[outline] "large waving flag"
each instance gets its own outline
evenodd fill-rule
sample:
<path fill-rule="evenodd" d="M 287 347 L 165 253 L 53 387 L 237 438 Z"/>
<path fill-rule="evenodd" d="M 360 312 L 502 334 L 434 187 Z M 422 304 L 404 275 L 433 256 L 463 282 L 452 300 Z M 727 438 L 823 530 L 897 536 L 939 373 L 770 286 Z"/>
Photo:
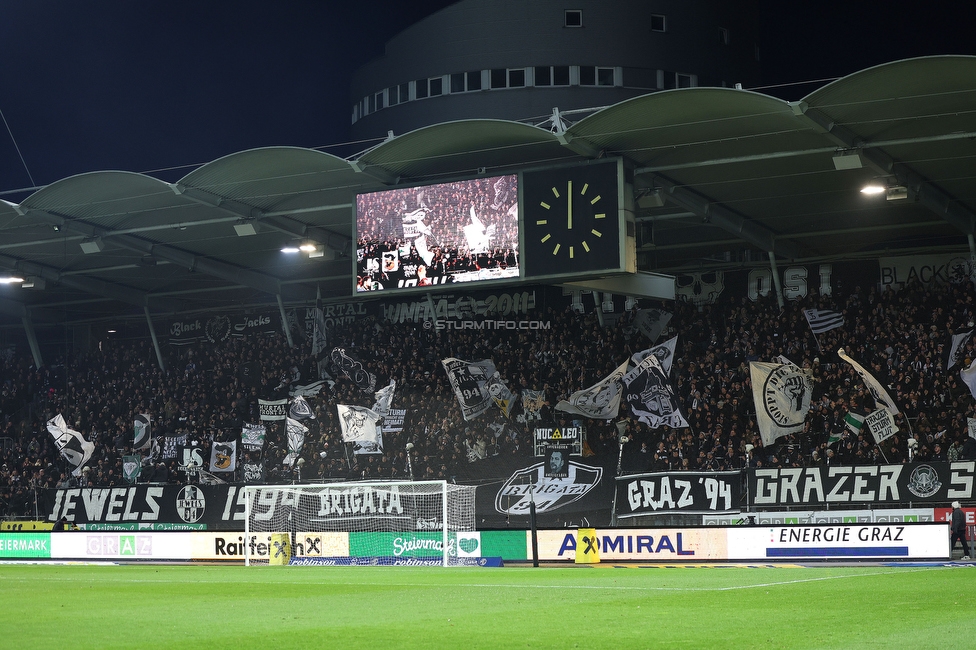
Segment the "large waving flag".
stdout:
<path fill-rule="evenodd" d="M 133 450 L 142 450 L 150 447 L 151 439 L 151 418 L 149 414 L 137 414 L 134 419 L 134 437 Z"/>
<path fill-rule="evenodd" d="M 952 335 L 951 346 L 946 369 L 950 369 L 964 358 L 966 344 L 974 331 L 970 331 Z"/>
<path fill-rule="evenodd" d="M 880 382 L 863 367 L 848 356 L 843 348 L 839 348 L 837 353 L 840 358 L 850 364 L 862 379 L 875 400 L 878 406 L 884 408 L 893 416 L 897 416 L 900 412 L 894 401 Z"/>
<path fill-rule="evenodd" d="M 976 398 L 976 360 L 974 360 L 968 368 L 963 368 L 960 372 L 960 376 L 969 389 L 974 398 Z"/>
<path fill-rule="evenodd" d="M 46 427 L 53 438 L 60 453 L 73 468 L 72 475 L 79 476 L 83 468 L 90 459 L 94 451 L 94 444 L 86 440 L 80 432 L 68 428 L 62 415 L 58 414 L 46 423 Z"/>
<path fill-rule="evenodd" d="M 511 417 L 513 410 L 518 404 L 517 396 L 508 387 L 501 378 L 500 373 L 496 371 L 488 379 L 485 384 L 486 389 L 494 402 L 506 417 Z"/>
<path fill-rule="evenodd" d="M 365 407 L 337 404 L 337 410 L 339 417 L 343 442 L 353 444 L 353 454 L 383 454 L 382 432 L 380 422 L 381 416 L 374 411 Z"/>
<path fill-rule="evenodd" d="M 843 314 L 831 310 L 805 309 L 803 313 L 814 335 L 823 333 L 844 326 Z"/>
<path fill-rule="evenodd" d="M 306 426 L 299 421 L 291 418 L 285 418 L 288 450 L 283 462 L 284 465 L 292 467 L 301 453 L 305 439 L 305 435 L 309 430 Z"/>
<path fill-rule="evenodd" d="M 666 372 L 655 354 L 649 354 L 636 366 L 622 377 L 625 399 L 634 415 L 642 422 L 653 428 L 664 426 L 675 428 L 682 428 L 690 426 L 679 410 L 679 402 L 671 386 Z"/>
<path fill-rule="evenodd" d="M 592 386 L 573 393 L 568 400 L 560 400 L 554 409 L 594 419 L 611 419 L 617 416 L 621 400 L 622 386 L 622 379 L 627 369 L 630 360 L 626 360 L 609 375 Z"/>
<path fill-rule="evenodd" d="M 376 375 L 368 371 L 362 362 L 350 354 L 345 348 L 336 347 L 332 350 L 331 357 L 333 364 L 340 368 L 345 375 L 360 389 L 366 392 L 374 392 L 377 379 Z"/>
<path fill-rule="evenodd" d="M 777 438 L 802 431 L 806 415 L 810 408 L 813 385 L 812 370 L 800 368 L 794 364 L 778 364 L 758 362 L 751 362 L 750 367 L 751 380 L 759 430 L 764 445 L 771 445 Z"/>
<path fill-rule="evenodd" d="M 475 418 L 488 410 L 493 401 L 486 387 L 488 380 L 496 371 L 494 363 L 489 360 L 470 362 L 455 358 L 446 358 L 441 361 L 452 388 L 461 407 L 463 417 L 467 421 Z"/>
<path fill-rule="evenodd" d="M 391 409 L 396 387 L 396 381 L 391 379 L 390 384 L 380 390 L 375 392 L 374 397 L 375 401 L 372 410 L 378 414 L 382 418 L 386 418 Z"/>
<path fill-rule="evenodd" d="M 646 350 L 640 351 L 633 354 L 631 360 L 635 365 L 639 365 L 648 355 L 653 354 L 657 357 L 666 375 L 670 376 L 672 364 L 676 346 L 677 336 L 676 336 L 663 343 Z"/>
<path fill-rule="evenodd" d="M 673 315 L 669 312 L 655 308 L 639 310 L 633 325 L 653 343 L 657 340 L 668 324 Z"/>

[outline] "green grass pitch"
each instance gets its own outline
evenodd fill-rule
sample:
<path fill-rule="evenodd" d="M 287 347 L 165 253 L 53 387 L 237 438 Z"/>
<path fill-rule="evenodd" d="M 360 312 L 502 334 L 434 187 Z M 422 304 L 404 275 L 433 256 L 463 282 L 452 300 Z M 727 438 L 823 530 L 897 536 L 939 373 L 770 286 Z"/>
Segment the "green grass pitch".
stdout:
<path fill-rule="evenodd" d="M 827 566 L 808 568 L 689 567 L 678 568 L 544 567 L 468 568 L 381 567 L 108 566 L 0 564 L 0 637 L 4 648 L 233 648 L 366 648 L 384 650 L 395 648 L 815 648 L 922 648 L 967 647 L 976 639 L 976 569 L 960 567 Z"/>

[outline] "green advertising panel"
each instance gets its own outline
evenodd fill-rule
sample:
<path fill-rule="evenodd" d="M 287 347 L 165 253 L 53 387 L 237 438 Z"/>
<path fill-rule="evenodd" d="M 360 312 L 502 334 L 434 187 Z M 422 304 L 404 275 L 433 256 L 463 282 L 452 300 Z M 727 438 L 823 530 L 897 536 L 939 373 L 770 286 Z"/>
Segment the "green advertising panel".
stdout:
<path fill-rule="evenodd" d="M 484 557 L 500 557 L 505 560 L 516 561 L 524 561 L 528 559 L 527 552 L 527 532 L 523 530 L 508 530 L 504 531 L 480 531 L 481 547 L 480 555 Z"/>
<path fill-rule="evenodd" d="M 442 555 L 443 534 L 435 531 L 416 531 L 412 532 L 349 532 L 349 557 L 433 557 Z M 467 557 L 499 557 L 505 560 L 522 561 L 527 560 L 526 545 L 526 533 L 524 530 L 492 531 L 448 532 L 448 551 L 450 556 Z"/>
<path fill-rule="evenodd" d="M 1 533 L 0 538 L 0 558 L 51 558 L 51 533 Z"/>

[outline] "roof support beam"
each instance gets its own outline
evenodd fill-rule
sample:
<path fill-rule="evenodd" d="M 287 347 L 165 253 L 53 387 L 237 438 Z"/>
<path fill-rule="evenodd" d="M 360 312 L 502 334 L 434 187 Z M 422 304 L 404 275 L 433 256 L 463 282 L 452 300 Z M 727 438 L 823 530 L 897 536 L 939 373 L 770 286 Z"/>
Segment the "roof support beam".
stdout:
<path fill-rule="evenodd" d="M 746 218 L 714 201 L 702 195 L 680 186 L 670 179 L 662 175 L 654 173 L 646 174 L 640 175 L 645 182 L 649 181 L 652 186 L 666 191 L 673 202 L 700 217 L 760 248 L 767 253 L 776 254 L 792 259 L 799 256 L 799 248 L 789 241 L 778 240 L 774 233 L 756 222 Z M 555 135 L 559 142 L 580 155 L 591 158 L 601 158 L 607 153 L 584 139 L 574 137 L 566 131 L 563 121 L 559 118 L 558 111 L 554 111 L 553 122 Z M 635 171 L 635 190 L 640 189 Z"/>
<path fill-rule="evenodd" d="M 847 127 L 837 123 L 821 110 L 809 107 L 805 102 L 795 102 L 790 104 L 794 114 L 813 128 L 826 136 L 842 147 L 858 149 L 862 159 L 878 174 L 893 177 L 902 185 L 910 189 L 923 206 L 944 219 L 963 233 L 969 235 L 976 233 L 976 214 L 964 207 L 953 197 L 922 176 L 908 165 L 895 160 L 879 147 L 872 146 Z"/>
<path fill-rule="evenodd" d="M 87 237 L 98 237 L 111 240 L 115 244 L 123 248 L 168 261 L 184 268 L 200 272 L 236 284 L 242 284 L 251 288 L 274 295 L 280 293 L 281 285 L 277 278 L 201 256 L 173 246 L 162 244 L 131 235 L 117 235 L 111 229 L 99 228 L 85 222 L 41 210 L 29 210 L 25 213 L 34 218 L 47 222 L 69 231 L 81 234 Z"/>
<path fill-rule="evenodd" d="M 150 295 L 121 285 L 106 282 L 93 278 L 76 276 L 63 274 L 53 268 L 6 255 L 0 253 L 0 265 L 15 270 L 31 275 L 37 276 L 53 283 L 58 283 L 68 287 L 122 302 L 142 308 L 150 305 Z M 175 312 L 180 310 L 182 306 L 178 301 L 165 298 L 153 298 L 152 302 L 159 309 L 165 312 Z"/>
<path fill-rule="evenodd" d="M 259 208 L 194 187 L 181 184 L 170 184 L 174 192 L 192 201 L 215 208 L 244 219 L 252 219 L 272 229 L 294 237 L 312 239 L 346 256 L 350 255 L 352 245 L 351 238 L 321 227 L 311 226 L 300 221 L 277 212 L 272 216 Z"/>
<path fill-rule="evenodd" d="M 640 178 L 645 182 L 666 192 L 670 200 L 692 213 L 728 232 L 735 235 L 768 253 L 774 253 L 789 259 L 795 259 L 801 256 L 799 247 L 791 241 L 778 239 L 776 234 L 754 221 L 750 220 L 703 195 L 681 186 L 665 176 L 658 174 L 644 174 Z"/>
<path fill-rule="evenodd" d="M 386 185 L 395 185 L 399 183 L 400 177 L 396 176 L 388 170 L 377 165 L 368 165 L 356 160 L 350 160 L 349 163 L 352 169 L 358 173 L 363 173 L 373 178 Z"/>

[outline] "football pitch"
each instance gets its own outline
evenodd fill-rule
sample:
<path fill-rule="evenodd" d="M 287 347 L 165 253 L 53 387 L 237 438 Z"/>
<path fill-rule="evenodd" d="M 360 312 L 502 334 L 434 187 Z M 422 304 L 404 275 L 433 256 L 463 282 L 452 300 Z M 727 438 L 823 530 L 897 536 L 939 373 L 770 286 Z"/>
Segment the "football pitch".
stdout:
<path fill-rule="evenodd" d="M 976 568 L 963 566 L 669 567 L 583 567 L 563 566 L 484 568 L 376 567 L 278 567 L 139 565 L 44 565 L 0 564 L 0 637 L 5 648 L 372 648 L 696 648 L 923 648 L 966 647 L 976 636 Z"/>

